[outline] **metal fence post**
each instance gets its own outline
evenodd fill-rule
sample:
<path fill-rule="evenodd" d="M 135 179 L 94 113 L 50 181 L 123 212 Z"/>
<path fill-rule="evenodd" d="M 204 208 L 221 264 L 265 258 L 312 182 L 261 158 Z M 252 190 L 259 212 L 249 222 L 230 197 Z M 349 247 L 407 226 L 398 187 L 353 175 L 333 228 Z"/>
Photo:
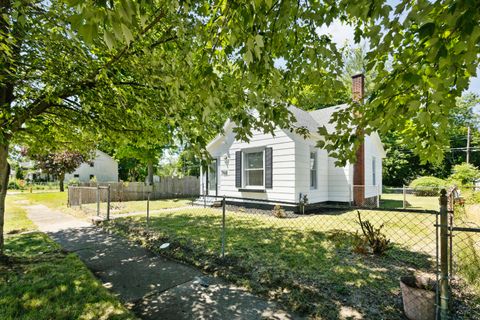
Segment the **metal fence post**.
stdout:
<path fill-rule="evenodd" d="M 449 260 L 448 251 L 448 208 L 447 210 L 448 203 L 448 199 L 446 195 L 446 190 L 442 188 L 440 199 L 440 266 L 441 270 L 440 285 L 440 319 L 442 320 L 447 319 L 448 315 L 449 290 L 448 267 L 448 258 Z"/>
<path fill-rule="evenodd" d="M 97 198 L 97 216 L 101 215 L 100 214 L 100 188 L 98 184 L 97 187 L 97 196 L 96 194 Z"/>
<path fill-rule="evenodd" d="M 147 228 L 148 230 L 149 224 L 149 208 L 150 196 L 150 192 L 147 192 L 147 219 L 146 217 Z"/>
<path fill-rule="evenodd" d="M 403 209 L 406 209 L 406 187 L 407 186 L 403 185 Z"/>
<path fill-rule="evenodd" d="M 107 194 L 107 220 L 110 220 L 110 204 L 111 194 L 111 190 L 110 185 L 108 185 Z"/>
<path fill-rule="evenodd" d="M 225 228 L 226 226 L 225 222 L 226 218 L 226 203 L 225 196 L 223 196 L 222 205 L 222 229 L 221 248 L 221 255 L 222 259 L 224 258 L 225 254 L 225 242 L 226 232 Z"/>

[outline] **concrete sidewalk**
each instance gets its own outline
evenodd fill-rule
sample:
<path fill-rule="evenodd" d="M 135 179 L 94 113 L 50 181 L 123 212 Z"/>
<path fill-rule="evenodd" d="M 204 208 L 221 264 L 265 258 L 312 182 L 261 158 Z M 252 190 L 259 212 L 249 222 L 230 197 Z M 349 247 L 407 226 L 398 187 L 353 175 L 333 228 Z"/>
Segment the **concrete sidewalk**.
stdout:
<path fill-rule="evenodd" d="M 75 252 L 91 271 L 124 302 L 131 307 L 137 316 L 143 319 L 293 319 L 300 318 L 279 308 L 275 303 L 255 296 L 243 289 L 229 284 L 217 278 L 206 276 L 194 268 L 152 253 L 139 245 L 133 244 L 121 237 L 107 233 L 101 229 L 64 213 L 54 211 L 43 205 L 25 206 L 29 217 L 41 231 L 47 232 L 51 237 L 68 251 Z"/>

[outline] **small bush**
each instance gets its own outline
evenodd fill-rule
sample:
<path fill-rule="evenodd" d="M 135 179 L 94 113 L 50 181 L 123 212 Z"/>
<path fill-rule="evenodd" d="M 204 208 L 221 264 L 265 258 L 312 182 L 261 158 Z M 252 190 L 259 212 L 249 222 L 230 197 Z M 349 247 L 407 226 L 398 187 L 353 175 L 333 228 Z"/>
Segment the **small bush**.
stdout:
<path fill-rule="evenodd" d="M 285 218 L 286 216 L 285 210 L 279 205 L 275 205 L 272 211 L 272 213 L 275 217 L 280 218 Z"/>
<path fill-rule="evenodd" d="M 426 176 L 424 177 L 420 177 L 414 180 L 410 183 L 410 187 L 414 189 L 414 194 L 417 196 L 439 196 L 441 189 L 446 187 L 447 183 L 445 180 L 438 178 L 430 176 Z"/>
<path fill-rule="evenodd" d="M 73 178 L 69 180 L 67 184 L 69 186 L 78 186 L 80 182 L 78 178 Z"/>
<path fill-rule="evenodd" d="M 391 248 L 390 240 L 380 231 L 384 227 L 383 223 L 379 228 L 375 228 L 368 220 L 362 221 L 360 212 L 357 210 L 359 222 L 364 236 L 364 242 L 368 244 L 372 250 L 373 254 L 382 255 Z M 360 252 L 361 250 L 358 243 L 355 249 Z"/>
<path fill-rule="evenodd" d="M 353 250 L 355 253 L 362 254 L 367 254 L 369 250 L 368 249 L 368 242 L 365 237 L 358 234 L 358 232 L 357 231 L 353 239 Z"/>
<path fill-rule="evenodd" d="M 462 163 L 464 164 L 455 165 L 452 170 L 452 173 L 449 179 L 458 183 L 462 186 L 469 185 L 473 185 L 476 179 L 480 178 L 480 170 L 471 164 L 467 163 Z"/>
<path fill-rule="evenodd" d="M 24 190 L 25 188 L 25 182 L 24 180 L 20 180 L 14 179 L 9 181 L 7 189 L 14 190 Z"/>

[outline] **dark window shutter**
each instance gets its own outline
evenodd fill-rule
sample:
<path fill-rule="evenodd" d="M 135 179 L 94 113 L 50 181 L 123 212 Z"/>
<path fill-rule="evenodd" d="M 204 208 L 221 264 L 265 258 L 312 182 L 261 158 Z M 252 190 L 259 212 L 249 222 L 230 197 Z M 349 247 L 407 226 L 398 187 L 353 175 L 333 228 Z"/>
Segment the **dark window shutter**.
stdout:
<path fill-rule="evenodd" d="M 236 188 L 241 188 L 242 186 L 242 152 L 240 151 L 236 151 L 235 154 L 235 184 Z"/>
<path fill-rule="evenodd" d="M 271 148 L 266 148 L 265 151 L 265 188 L 272 188 L 273 186 L 273 149 Z"/>

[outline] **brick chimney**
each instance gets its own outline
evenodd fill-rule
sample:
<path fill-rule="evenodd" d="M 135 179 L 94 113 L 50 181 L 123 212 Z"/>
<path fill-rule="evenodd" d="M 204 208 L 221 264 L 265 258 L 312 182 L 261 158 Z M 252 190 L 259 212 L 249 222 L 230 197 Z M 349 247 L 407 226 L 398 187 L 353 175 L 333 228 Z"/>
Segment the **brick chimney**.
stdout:
<path fill-rule="evenodd" d="M 353 181 L 353 200 L 355 205 L 359 206 L 363 206 L 365 202 L 365 148 L 363 141 L 356 151 L 356 160 L 354 164 Z M 352 76 L 352 98 L 354 102 L 361 103 L 363 102 L 364 94 L 364 86 L 365 78 L 363 74 L 359 74 Z M 356 135 L 363 135 L 363 130 L 358 127 Z M 360 114 L 355 116 L 361 116 Z"/>
<path fill-rule="evenodd" d="M 363 102 L 364 94 L 364 86 L 365 78 L 363 74 L 359 74 L 352 76 L 352 98 L 354 102 L 362 103 Z"/>

